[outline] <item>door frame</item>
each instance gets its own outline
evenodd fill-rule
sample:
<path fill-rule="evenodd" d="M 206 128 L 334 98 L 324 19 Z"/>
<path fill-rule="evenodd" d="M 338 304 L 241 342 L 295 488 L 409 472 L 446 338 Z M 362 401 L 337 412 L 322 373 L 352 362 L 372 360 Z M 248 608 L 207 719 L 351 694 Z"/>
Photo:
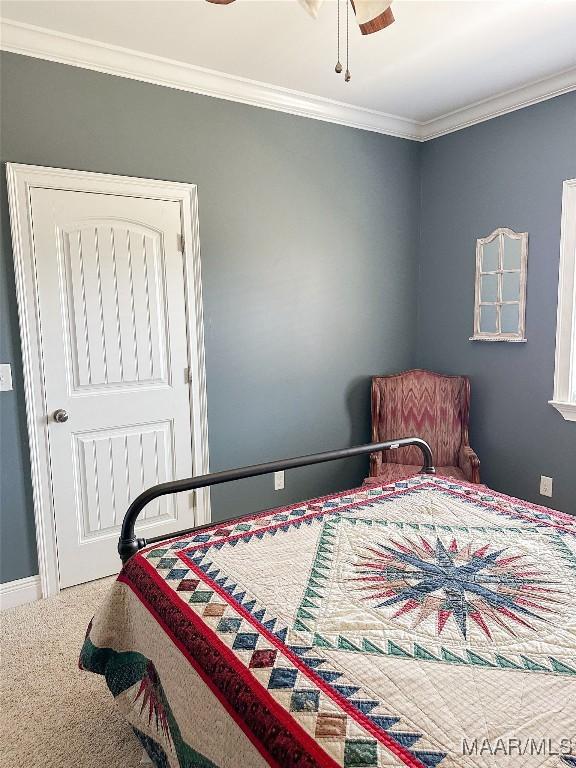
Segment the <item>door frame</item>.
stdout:
<path fill-rule="evenodd" d="M 45 394 L 41 331 L 32 225 L 31 190 L 37 188 L 109 194 L 176 202 L 180 204 L 183 239 L 185 299 L 186 306 L 193 466 L 196 474 L 209 473 L 208 433 L 203 314 L 197 188 L 194 184 L 156 180 L 12 163 L 6 163 L 6 169 L 24 378 L 24 382 L 39 574 L 43 598 L 59 593 L 59 575 L 55 515 L 52 493 L 47 409 Z M 195 525 L 209 523 L 211 519 L 209 488 L 197 491 Z"/>

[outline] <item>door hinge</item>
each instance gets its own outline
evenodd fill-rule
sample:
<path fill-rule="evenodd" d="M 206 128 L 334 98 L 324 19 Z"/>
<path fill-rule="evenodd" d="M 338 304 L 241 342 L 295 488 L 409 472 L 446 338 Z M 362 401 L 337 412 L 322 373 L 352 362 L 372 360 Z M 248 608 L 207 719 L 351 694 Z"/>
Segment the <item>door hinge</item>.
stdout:
<path fill-rule="evenodd" d="M 177 248 L 180 253 L 184 254 L 185 248 L 185 243 L 184 236 L 178 232 L 177 237 Z"/>

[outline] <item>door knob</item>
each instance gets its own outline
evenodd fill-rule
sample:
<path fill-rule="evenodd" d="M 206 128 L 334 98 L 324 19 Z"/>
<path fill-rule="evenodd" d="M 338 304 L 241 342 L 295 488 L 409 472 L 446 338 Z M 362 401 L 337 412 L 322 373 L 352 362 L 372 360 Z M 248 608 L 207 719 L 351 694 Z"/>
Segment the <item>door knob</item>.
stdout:
<path fill-rule="evenodd" d="M 54 412 L 53 416 L 54 420 L 58 423 L 63 423 L 67 421 L 69 417 L 69 416 L 66 410 L 62 409 L 58 409 Z"/>

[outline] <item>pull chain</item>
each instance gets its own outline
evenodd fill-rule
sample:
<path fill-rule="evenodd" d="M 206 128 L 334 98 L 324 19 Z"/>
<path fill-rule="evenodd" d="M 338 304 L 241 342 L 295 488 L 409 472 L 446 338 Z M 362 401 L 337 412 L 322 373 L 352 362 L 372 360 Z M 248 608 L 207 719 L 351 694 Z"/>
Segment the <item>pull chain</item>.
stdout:
<path fill-rule="evenodd" d="M 335 66 L 335 72 L 339 75 L 342 71 L 342 65 L 340 62 L 340 0 L 337 0 L 337 62 Z"/>
<path fill-rule="evenodd" d="M 349 67 L 349 6 L 350 0 L 346 0 L 346 63 L 345 82 L 349 82 L 351 78 Z"/>

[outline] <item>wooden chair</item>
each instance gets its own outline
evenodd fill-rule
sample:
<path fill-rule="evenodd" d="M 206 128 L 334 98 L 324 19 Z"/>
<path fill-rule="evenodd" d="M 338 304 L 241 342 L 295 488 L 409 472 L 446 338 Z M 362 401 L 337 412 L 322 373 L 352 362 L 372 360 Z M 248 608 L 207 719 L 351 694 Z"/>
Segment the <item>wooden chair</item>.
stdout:
<path fill-rule="evenodd" d="M 447 376 L 424 370 L 416 369 L 393 375 L 373 377 L 371 393 L 372 427 L 372 441 L 379 442 L 407 436 L 418 436 L 427 441 L 431 447 L 438 474 L 452 477 L 474 483 L 480 483 L 480 460 L 469 445 L 468 430 L 470 395 L 470 382 L 466 376 Z M 408 476 L 417 474 L 421 466 L 421 456 L 416 448 L 410 447 L 370 455 L 370 475 L 365 482 L 372 485 L 383 484 Z"/>

